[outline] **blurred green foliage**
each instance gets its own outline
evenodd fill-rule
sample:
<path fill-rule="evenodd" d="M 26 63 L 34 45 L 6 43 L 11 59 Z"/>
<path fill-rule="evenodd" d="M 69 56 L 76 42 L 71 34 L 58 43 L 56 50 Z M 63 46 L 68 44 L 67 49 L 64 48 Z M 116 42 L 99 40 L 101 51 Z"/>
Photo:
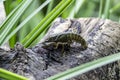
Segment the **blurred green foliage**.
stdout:
<path fill-rule="evenodd" d="M 119 21 L 120 11 L 119 12 L 120 5 L 120 1 L 118 0 L 103 0 L 103 2 L 101 3 L 102 0 L 74 0 L 74 2 L 64 11 L 60 17 L 65 18 L 72 18 L 89 17 L 95 17 L 108 18 L 112 20 Z M 24 39 L 27 34 L 37 25 L 38 25 L 38 24 L 54 7 L 62 0 L 52 0 L 50 4 L 45 7 L 37 14 L 27 23 L 24 26 L 13 38 L 11 42 L 15 42 L 13 44 L 17 43 L 16 42 L 16 41 L 20 41 L 19 42 Z M 46 1 L 44 0 L 34 0 L 34 1 L 25 12 L 16 24 L 15 26 L 19 25 L 25 18 L 29 15 L 44 2 Z M 6 0 L 4 3 L 6 14 L 7 15 L 23 0 Z M 44 37 L 44 34 L 38 38 L 34 44 L 38 43 L 40 39 L 41 39 L 43 35 Z M 102 10 L 101 10 L 100 9 L 100 5 L 102 8 Z M 107 6 L 108 3 L 108 8 Z M 100 10 L 101 12 L 100 14 Z"/>

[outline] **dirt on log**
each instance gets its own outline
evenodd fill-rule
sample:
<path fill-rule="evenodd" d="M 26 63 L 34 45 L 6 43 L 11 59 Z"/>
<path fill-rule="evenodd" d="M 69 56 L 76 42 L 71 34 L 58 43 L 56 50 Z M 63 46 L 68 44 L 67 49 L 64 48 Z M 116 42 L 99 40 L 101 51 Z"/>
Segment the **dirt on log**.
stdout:
<path fill-rule="evenodd" d="M 61 48 L 55 49 L 45 49 L 40 46 L 42 46 L 40 43 L 35 46 L 31 48 L 25 48 L 21 45 L 18 42 L 15 47 L 16 48 L 9 50 L 11 51 L 7 51 L 3 49 L 0 49 L 0 67 L 19 74 L 29 78 L 31 80 L 42 80 L 61 72 L 65 71 L 66 70 L 77 66 L 90 61 L 95 60 L 102 57 L 110 55 L 115 53 L 120 52 L 120 24 L 116 22 L 109 20 L 105 19 L 107 20 L 96 18 L 80 18 L 78 19 L 74 19 L 71 21 L 79 21 L 81 25 L 80 34 L 86 41 L 88 45 L 88 47 L 86 50 L 82 51 L 78 46 L 76 43 L 71 45 L 72 46 L 68 48 L 70 49 L 65 49 L 64 53 L 66 54 L 62 55 L 61 52 Z M 115 62 L 96 69 L 83 74 L 69 80 L 120 80 L 120 62 L 118 61 Z M 70 19 L 66 19 L 62 22 L 69 20 Z M 52 33 L 50 32 L 48 31 L 48 33 Z M 54 22 L 53 25 L 55 26 Z M 43 40 L 44 42 L 44 37 Z"/>

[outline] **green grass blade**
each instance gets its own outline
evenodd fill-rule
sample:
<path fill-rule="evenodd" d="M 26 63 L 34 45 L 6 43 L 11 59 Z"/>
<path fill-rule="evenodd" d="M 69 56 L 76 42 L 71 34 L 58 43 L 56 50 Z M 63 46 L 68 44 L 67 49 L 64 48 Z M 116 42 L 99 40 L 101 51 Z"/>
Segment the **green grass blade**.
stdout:
<path fill-rule="evenodd" d="M 18 40 L 18 42 L 22 41 L 26 36 L 26 35 L 30 33 L 30 31 L 32 31 L 35 26 L 37 26 L 38 23 L 44 18 L 45 14 L 45 12 L 43 12 L 46 8 L 48 6 L 44 7 L 45 8 L 41 10 L 36 14 L 35 15 L 35 16 L 30 19 L 17 33 L 15 33 L 19 35 L 16 35 L 20 37 L 16 39 Z M 44 2 L 49 1 L 47 0 L 43 0 L 45 1 L 41 3 L 41 1 L 39 0 L 34 0 L 27 10 L 25 12 L 21 19 L 21 23 L 30 15 L 35 12 L 36 9 L 41 6 Z M 18 26 L 19 26 L 19 25 L 18 24 Z M 35 42 L 36 42 L 36 41 L 35 40 Z M 31 43 L 31 45 L 32 45 L 32 44 Z"/>
<path fill-rule="evenodd" d="M 76 14 L 80 11 L 79 10 L 83 4 L 84 4 L 86 0 L 76 0 L 72 10 L 69 15 L 68 17 L 70 18 L 74 18 L 76 16 L 74 15 L 78 15 Z M 68 13 L 67 14 L 68 16 Z"/>
<path fill-rule="evenodd" d="M 61 12 L 65 9 L 66 9 L 67 5 L 68 7 L 69 5 L 73 0 L 62 0 L 49 14 L 39 23 L 41 24 L 37 24 L 39 25 L 35 27 L 24 39 L 21 43 L 26 47 L 30 46 L 31 43 L 44 31 L 46 27 L 48 27 L 55 18 L 60 15 Z"/>
<path fill-rule="evenodd" d="M 11 11 L 11 7 L 10 6 L 12 2 L 12 0 L 6 0 L 4 3 L 4 8 L 7 16 Z"/>
<path fill-rule="evenodd" d="M 104 3 L 105 1 L 104 0 L 100 0 L 100 4 L 99 11 L 99 18 L 102 18 L 102 16 L 104 12 Z"/>
<path fill-rule="evenodd" d="M 52 0 L 48 0 L 45 2 L 38 8 L 32 13 L 30 13 L 32 14 L 28 16 L 20 25 L 15 28 L 17 29 L 14 29 L 9 35 L 8 34 L 6 38 L 3 42 L 3 44 L 7 42 L 12 36 L 24 26 L 29 20 L 33 17 L 42 9 Z"/>
<path fill-rule="evenodd" d="M 110 63 L 114 62 L 118 60 L 120 60 L 120 53 L 115 53 L 117 54 L 112 54 L 112 55 L 101 58 L 97 60 L 95 60 L 91 62 L 86 63 L 82 65 L 68 70 L 64 72 L 60 73 L 56 75 L 46 79 L 47 80 L 64 80 L 69 79 L 76 76 L 84 73 L 97 68 Z"/>
<path fill-rule="evenodd" d="M 4 21 L 0 26 L 0 31 L 1 29 L 1 28 L 5 26 L 8 21 L 9 23 L 9 21 L 14 14 L 20 7 L 25 1 L 23 1 L 12 11 L 11 12 Z"/>
<path fill-rule="evenodd" d="M 52 0 L 49 5 L 47 10 L 47 14 L 52 10 L 54 2 L 54 0 Z"/>
<path fill-rule="evenodd" d="M 0 39 L 0 45 L 1 45 L 8 34 L 14 26 L 17 21 L 18 21 L 20 17 L 27 8 L 31 3 L 33 0 L 26 0 L 25 2 L 13 16 L 14 17 L 10 17 L 12 18 L 10 22 L 9 20 L 9 22 L 6 26 L 6 27 L 1 34 Z"/>
<path fill-rule="evenodd" d="M 106 0 L 106 2 L 104 12 L 104 16 L 105 20 L 107 17 L 109 20 L 109 13 L 111 2 L 111 0 Z"/>
<path fill-rule="evenodd" d="M 79 10 L 85 2 L 87 0 L 76 0 L 76 3 L 74 4 L 76 4 L 74 8 L 75 9 L 75 13 L 76 15 L 79 11 Z"/>
<path fill-rule="evenodd" d="M 28 80 L 28 79 L 24 77 L 11 72 L 3 69 L 1 67 L 0 69 L 0 78 L 6 79 L 9 80 Z"/>
<path fill-rule="evenodd" d="M 110 9 L 110 12 L 111 14 L 116 12 L 119 11 L 120 7 L 120 3 L 118 3 L 118 4 L 114 6 L 114 7 Z"/>

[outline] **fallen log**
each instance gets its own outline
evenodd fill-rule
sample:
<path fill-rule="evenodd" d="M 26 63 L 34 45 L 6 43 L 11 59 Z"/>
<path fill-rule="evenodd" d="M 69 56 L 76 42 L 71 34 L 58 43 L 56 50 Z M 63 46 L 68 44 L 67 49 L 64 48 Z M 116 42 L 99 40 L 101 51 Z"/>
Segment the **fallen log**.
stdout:
<path fill-rule="evenodd" d="M 55 21 L 50 29 L 47 33 L 45 37 L 42 39 L 40 43 L 35 46 L 31 48 L 24 48 L 21 44 L 17 43 L 14 49 L 12 49 L 9 51 L 3 50 L 5 49 L 0 49 L 0 67 L 16 73 L 24 76 L 29 78 L 31 80 L 42 80 L 47 78 L 56 74 L 64 71 L 82 64 L 88 62 L 95 60 L 102 57 L 110 55 L 115 53 L 120 52 L 120 24 L 116 22 L 107 19 L 91 18 L 81 18 L 77 19 L 60 19 L 57 21 Z M 71 44 L 70 47 L 65 48 L 65 53 L 63 56 L 61 53 L 61 47 L 60 47 L 57 49 L 50 48 L 52 47 L 52 46 L 47 49 L 43 48 L 41 43 L 46 39 L 46 37 L 50 35 L 55 30 L 54 28 L 61 24 L 62 24 L 66 21 L 68 21 L 68 23 L 67 25 L 72 25 L 74 23 L 69 23 L 70 20 L 74 21 L 78 21 L 80 24 L 80 29 L 78 29 L 78 33 L 84 38 L 87 43 L 88 47 L 87 49 L 83 51 L 79 46 L 79 44 L 75 43 Z M 119 80 L 120 78 L 120 62 L 118 61 L 115 62 L 96 69 L 88 72 L 76 77 L 71 79 L 72 80 Z M 62 26 L 66 25 L 67 24 L 65 24 Z"/>

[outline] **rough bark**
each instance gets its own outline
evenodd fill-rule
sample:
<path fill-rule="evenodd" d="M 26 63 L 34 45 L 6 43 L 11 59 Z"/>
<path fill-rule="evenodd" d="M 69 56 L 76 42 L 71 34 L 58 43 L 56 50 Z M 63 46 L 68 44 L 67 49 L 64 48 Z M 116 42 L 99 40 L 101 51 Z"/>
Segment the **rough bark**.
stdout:
<path fill-rule="evenodd" d="M 0 49 L 0 67 L 4 68 L 8 70 L 19 74 L 27 77 L 31 79 L 32 80 L 42 80 L 61 72 L 62 72 L 66 70 L 82 64 L 105 56 L 119 52 L 120 52 L 120 24 L 116 22 L 110 20 L 106 20 L 97 18 L 78 18 L 80 19 L 75 19 L 72 21 L 76 20 L 80 22 L 81 24 L 81 30 L 79 34 L 85 39 L 88 45 L 88 47 L 86 50 L 82 51 L 78 46 L 76 43 L 71 45 L 71 48 L 70 46 L 68 50 L 66 47 L 64 57 L 61 53 L 61 47 L 57 49 L 45 49 L 41 47 L 43 45 L 39 43 L 35 46 L 31 48 L 25 48 L 21 45 L 20 44 L 16 44 L 15 48 L 9 51 L 6 51 L 2 49 Z M 118 61 L 115 62 L 96 69 L 88 72 L 76 77 L 71 79 L 72 80 L 119 80 L 120 78 L 120 62 Z M 51 33 L 50 30 L 49 30 L 47 35 L 45 36 L 41 42 L 44 41 L 45 37 L 49 35 Z M 56 26 L 60 23 L 56 23 L 52 25 L 56 27 Z M 63 22 L 65 21 L 67 20 L 63 20 Z"/>

